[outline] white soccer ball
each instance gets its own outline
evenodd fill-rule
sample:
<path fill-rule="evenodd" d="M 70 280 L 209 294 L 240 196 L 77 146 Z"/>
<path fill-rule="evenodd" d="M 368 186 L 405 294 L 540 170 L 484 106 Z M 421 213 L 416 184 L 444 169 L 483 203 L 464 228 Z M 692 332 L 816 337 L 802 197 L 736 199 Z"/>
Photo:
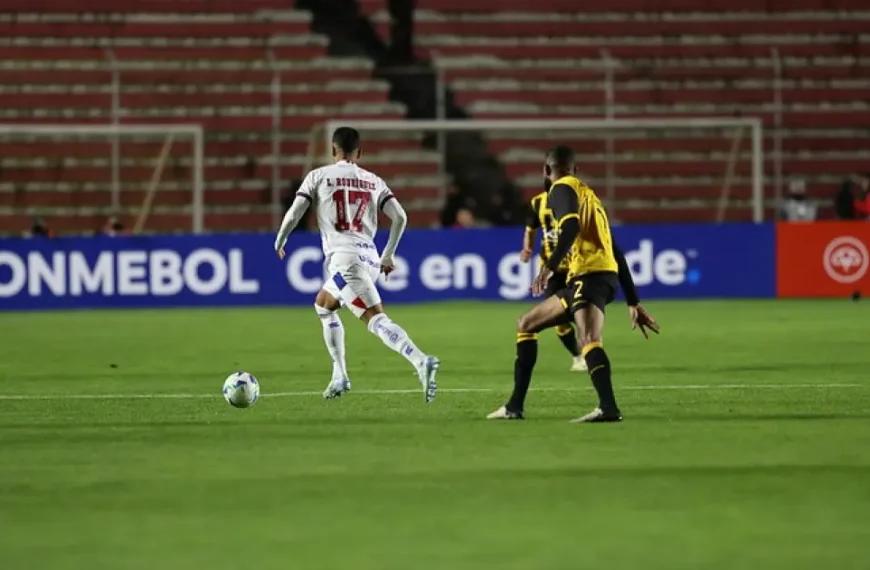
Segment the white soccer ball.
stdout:
<path fill-rule="evenodd" d="M 246 408 L 255 404 L 258 399 L 260 390 L 258 380 L 251 374 L 243 371 L 239 371 L 230 375 L 225 381 L 223 387 L 223 395 L 226 401 L 231 405 L 238 408 Z"/>

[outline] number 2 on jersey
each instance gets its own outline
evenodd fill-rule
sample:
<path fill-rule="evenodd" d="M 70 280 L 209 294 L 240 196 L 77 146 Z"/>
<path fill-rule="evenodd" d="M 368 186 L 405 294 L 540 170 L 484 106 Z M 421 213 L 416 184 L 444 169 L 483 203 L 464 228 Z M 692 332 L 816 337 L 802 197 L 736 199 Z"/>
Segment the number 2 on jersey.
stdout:
<path fill-rule="evenodd" d="M 362 220 L 371 199 L 371 193 L 357 190 L 339 189 L 334 192 L 332 196 L 336 210 L 336 219 L 335 230 L 342 232 L 347 231 L 362 232 Z M 352 217 L 348 211 L 355 207 Z"/>

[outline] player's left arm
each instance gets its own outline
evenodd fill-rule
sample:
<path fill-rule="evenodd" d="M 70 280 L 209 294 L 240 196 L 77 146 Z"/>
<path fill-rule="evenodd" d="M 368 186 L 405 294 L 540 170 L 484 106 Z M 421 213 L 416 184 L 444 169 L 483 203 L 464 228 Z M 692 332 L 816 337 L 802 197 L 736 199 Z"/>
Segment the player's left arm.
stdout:
<path fill-rule="evenodd" d="M 278 255 L 282 260 L 285 255 L 284 249 L 288 237 L 302 219 L 313 200 L 316 192 L 316 184 L 314 178 L 314 171 L 308 173 L 302 183 L 291 206 L 285 214 L 275 240 L 274 247 Z"/>
<path fill-rule="evenodd" d="M 282 260 L 285 254 L 284 249 L 288 237 L 302 219 L 310 204 L 310 200 L 301 196 L 297 196 L 291 206 L 285 214 L 275 240 L 274 248 Z"/>

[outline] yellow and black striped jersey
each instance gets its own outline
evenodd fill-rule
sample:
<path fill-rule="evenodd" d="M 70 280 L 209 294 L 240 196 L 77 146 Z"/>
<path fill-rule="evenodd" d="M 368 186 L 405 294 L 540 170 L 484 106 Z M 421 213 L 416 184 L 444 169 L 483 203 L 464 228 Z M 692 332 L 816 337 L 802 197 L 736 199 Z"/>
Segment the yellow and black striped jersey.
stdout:
<path fill-rule="evenodd" d="M 547 200 L 550 214 L 556 221 L 557 228 L 568 219 L 575 218 L 579 221 L 579 233 L 575 239 L 567 256 L 569 278 L 593 272 L 618 272 L 618 266 L 613 251 L 613 242 L 608 217 L 601 202 L 593 190 L 578 178 L 574 176 L 565 176 L 553 182 Z"/>
<path fill-rule="evenodd" d="M 540 255 L 541 263 L 545 265 L 550 258 L 556 245 L 558 237 L 558 232 L 557 221 L 548 205 L 548 192 L 544 191 L 534 196 L 530 202 L 530 207 L 526 221 L 526 230 L 532 232 L 541 229 L 542 234 Z M 568 271 L 568 265 L 569 259 L 566 257 L 559 266 L 559 271 Z"/>

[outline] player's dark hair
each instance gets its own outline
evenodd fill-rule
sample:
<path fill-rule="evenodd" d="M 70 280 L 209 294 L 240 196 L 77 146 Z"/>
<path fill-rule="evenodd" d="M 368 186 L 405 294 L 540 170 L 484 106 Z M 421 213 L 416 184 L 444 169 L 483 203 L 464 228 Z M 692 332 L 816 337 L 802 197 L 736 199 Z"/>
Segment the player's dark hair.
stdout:
<path fill-rule="evenodd" d="M 335 148 L 348 155 L 358 150 L 360 143 L 360 138 L 359 133 L 356 129 L 349 127 L 339 127 L 333 132 L 332 142 Z"/>
<path fill-rule="evenodd" d="M 554 170 L 561 172 L 571 172 L 573 168 L 575 160 L 575 155 L 573 150 L 569 147 L 565 145 L 559 145 L 550 150 L 547 156 L 547 165 Z"/>

